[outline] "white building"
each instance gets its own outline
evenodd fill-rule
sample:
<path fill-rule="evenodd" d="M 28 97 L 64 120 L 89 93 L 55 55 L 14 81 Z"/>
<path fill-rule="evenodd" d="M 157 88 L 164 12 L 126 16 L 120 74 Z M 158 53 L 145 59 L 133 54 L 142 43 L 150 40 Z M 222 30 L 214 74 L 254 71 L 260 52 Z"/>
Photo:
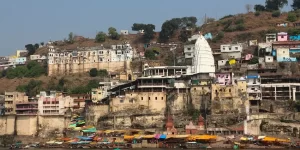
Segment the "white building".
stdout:
<path fill-rule="evenodd" d="M 195 46 L 195 44 L 191 44 L 187 45 L 184 45 L 184 51 L 185 57 L 186 59 L 191 58 L 195 57 L 194 56 Z"/>
<path fill-rule="evenodd" d="M 120 33 L 122 35 L 128 35 L 129 33 L 129 31 L 127 30 L 121 30 Z"/>
<path fill-rule="evenodd" d="M 266 43 L 272 43 L 277 41 L 277 37 L 276 33 L 271 33 L 273 34 L 266 34 Z"/>
<path fill-rule="evenodd" d="M 220 46 L 221 54 L 222 58 L 225 59 L 240 58 L 241 58 L 241 54 L 243 50 L 243 48 L 242 44 L 225 44 Z"/>

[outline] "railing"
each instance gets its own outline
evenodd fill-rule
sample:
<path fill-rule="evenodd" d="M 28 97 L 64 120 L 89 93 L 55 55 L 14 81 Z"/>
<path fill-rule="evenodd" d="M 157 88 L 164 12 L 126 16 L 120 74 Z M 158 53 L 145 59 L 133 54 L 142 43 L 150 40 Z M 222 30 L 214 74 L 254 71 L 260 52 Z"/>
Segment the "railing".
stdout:
<path fill-rule="evenodd" d="M 18 113 L 18 112 L 15 114 L 20 115 L 37 115 L 37 112 L 33 113 L 34 112 L 30 113 Z"/>
<path fill-rule="evenodd" d="M 38 110 L 38 108 L 36 107 L 17 107 L 16 110 Z"/>

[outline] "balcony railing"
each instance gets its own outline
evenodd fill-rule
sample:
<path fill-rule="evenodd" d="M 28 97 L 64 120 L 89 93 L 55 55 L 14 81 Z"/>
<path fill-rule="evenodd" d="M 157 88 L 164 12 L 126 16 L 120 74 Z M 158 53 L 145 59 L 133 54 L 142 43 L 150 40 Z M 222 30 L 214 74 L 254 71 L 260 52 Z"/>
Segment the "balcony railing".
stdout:
<path fill-rule="evenodd" d="M 25 113 L 18 113 L 18 112 L 15 114 L 20 115 L 37 115 L 37 112 Z"/>
<path fill-rule="evenodd" d="M 16 110 L 38 110 L 38 108 L 36 107 L 17 107 Z"/>

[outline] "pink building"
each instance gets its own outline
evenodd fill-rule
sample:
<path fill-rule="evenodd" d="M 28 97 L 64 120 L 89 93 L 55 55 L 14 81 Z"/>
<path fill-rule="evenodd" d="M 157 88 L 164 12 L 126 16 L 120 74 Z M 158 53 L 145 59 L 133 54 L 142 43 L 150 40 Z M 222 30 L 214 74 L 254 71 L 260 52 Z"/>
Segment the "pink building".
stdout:
<path fill-rule="evenodd" d="M 285 32 L 281 32 L 277 34 L 277 40 L 280 41 L 288 41 L 288 34 Z"/>
<path fill-rule="evenodd" d="M 246 55 L 245 56 L 245 60 L 250 60 L 254 57 L 253 56 L 252 54 L 248 54 Z"/>
<path fill-rule="evenodd" d="M 232 78 L 231 73 L 216 73 L 216 77 L 217 81 L 220 85 L 231 85 L 232 83 Z"/>

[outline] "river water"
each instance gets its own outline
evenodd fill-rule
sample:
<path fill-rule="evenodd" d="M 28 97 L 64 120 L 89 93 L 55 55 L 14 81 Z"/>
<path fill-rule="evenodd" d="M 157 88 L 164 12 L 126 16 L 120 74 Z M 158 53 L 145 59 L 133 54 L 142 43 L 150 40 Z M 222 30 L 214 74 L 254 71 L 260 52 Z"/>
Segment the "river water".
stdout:
<path fill-rule="evenodd" d="M 170 149 L 166 149 L 160 148 L 162 149 L 156 148 L 149 148 L 145 149 L 147 148 L 144 148 L 140 149 L 132 149 L 135 150 L 170 150 Z M 231 149 L 217 148 L 213 148 L 211 149 L 208 150 L 229 150 Z M 112 149 L 86 149 L 89 150 L 114 150 Z M 52 150 L 71 150 L 69 149 L 55 148 L 55 149 Z M 263 149 L 247 149 L 250 150 L 266 150 L 262 148 Z M 287 150 L 285 149 L 268 149 L 271 150 Z M 43 149 L 35 148 L 38 150 L 51 150 L 49 149 Z M 6 150 L 9 148 L 4 149 L 6 148 L 0 148 L 0 150 Z M 181 149 L 171 149 L 173 150 L 183 150 Z M 298 149 L 288 149 L 291 150 L 300 150 Z M 32 149 L 36 149 L 34 148 L 29 148 Z M 193 150 L 192 148 L 191 150 Z"/>

